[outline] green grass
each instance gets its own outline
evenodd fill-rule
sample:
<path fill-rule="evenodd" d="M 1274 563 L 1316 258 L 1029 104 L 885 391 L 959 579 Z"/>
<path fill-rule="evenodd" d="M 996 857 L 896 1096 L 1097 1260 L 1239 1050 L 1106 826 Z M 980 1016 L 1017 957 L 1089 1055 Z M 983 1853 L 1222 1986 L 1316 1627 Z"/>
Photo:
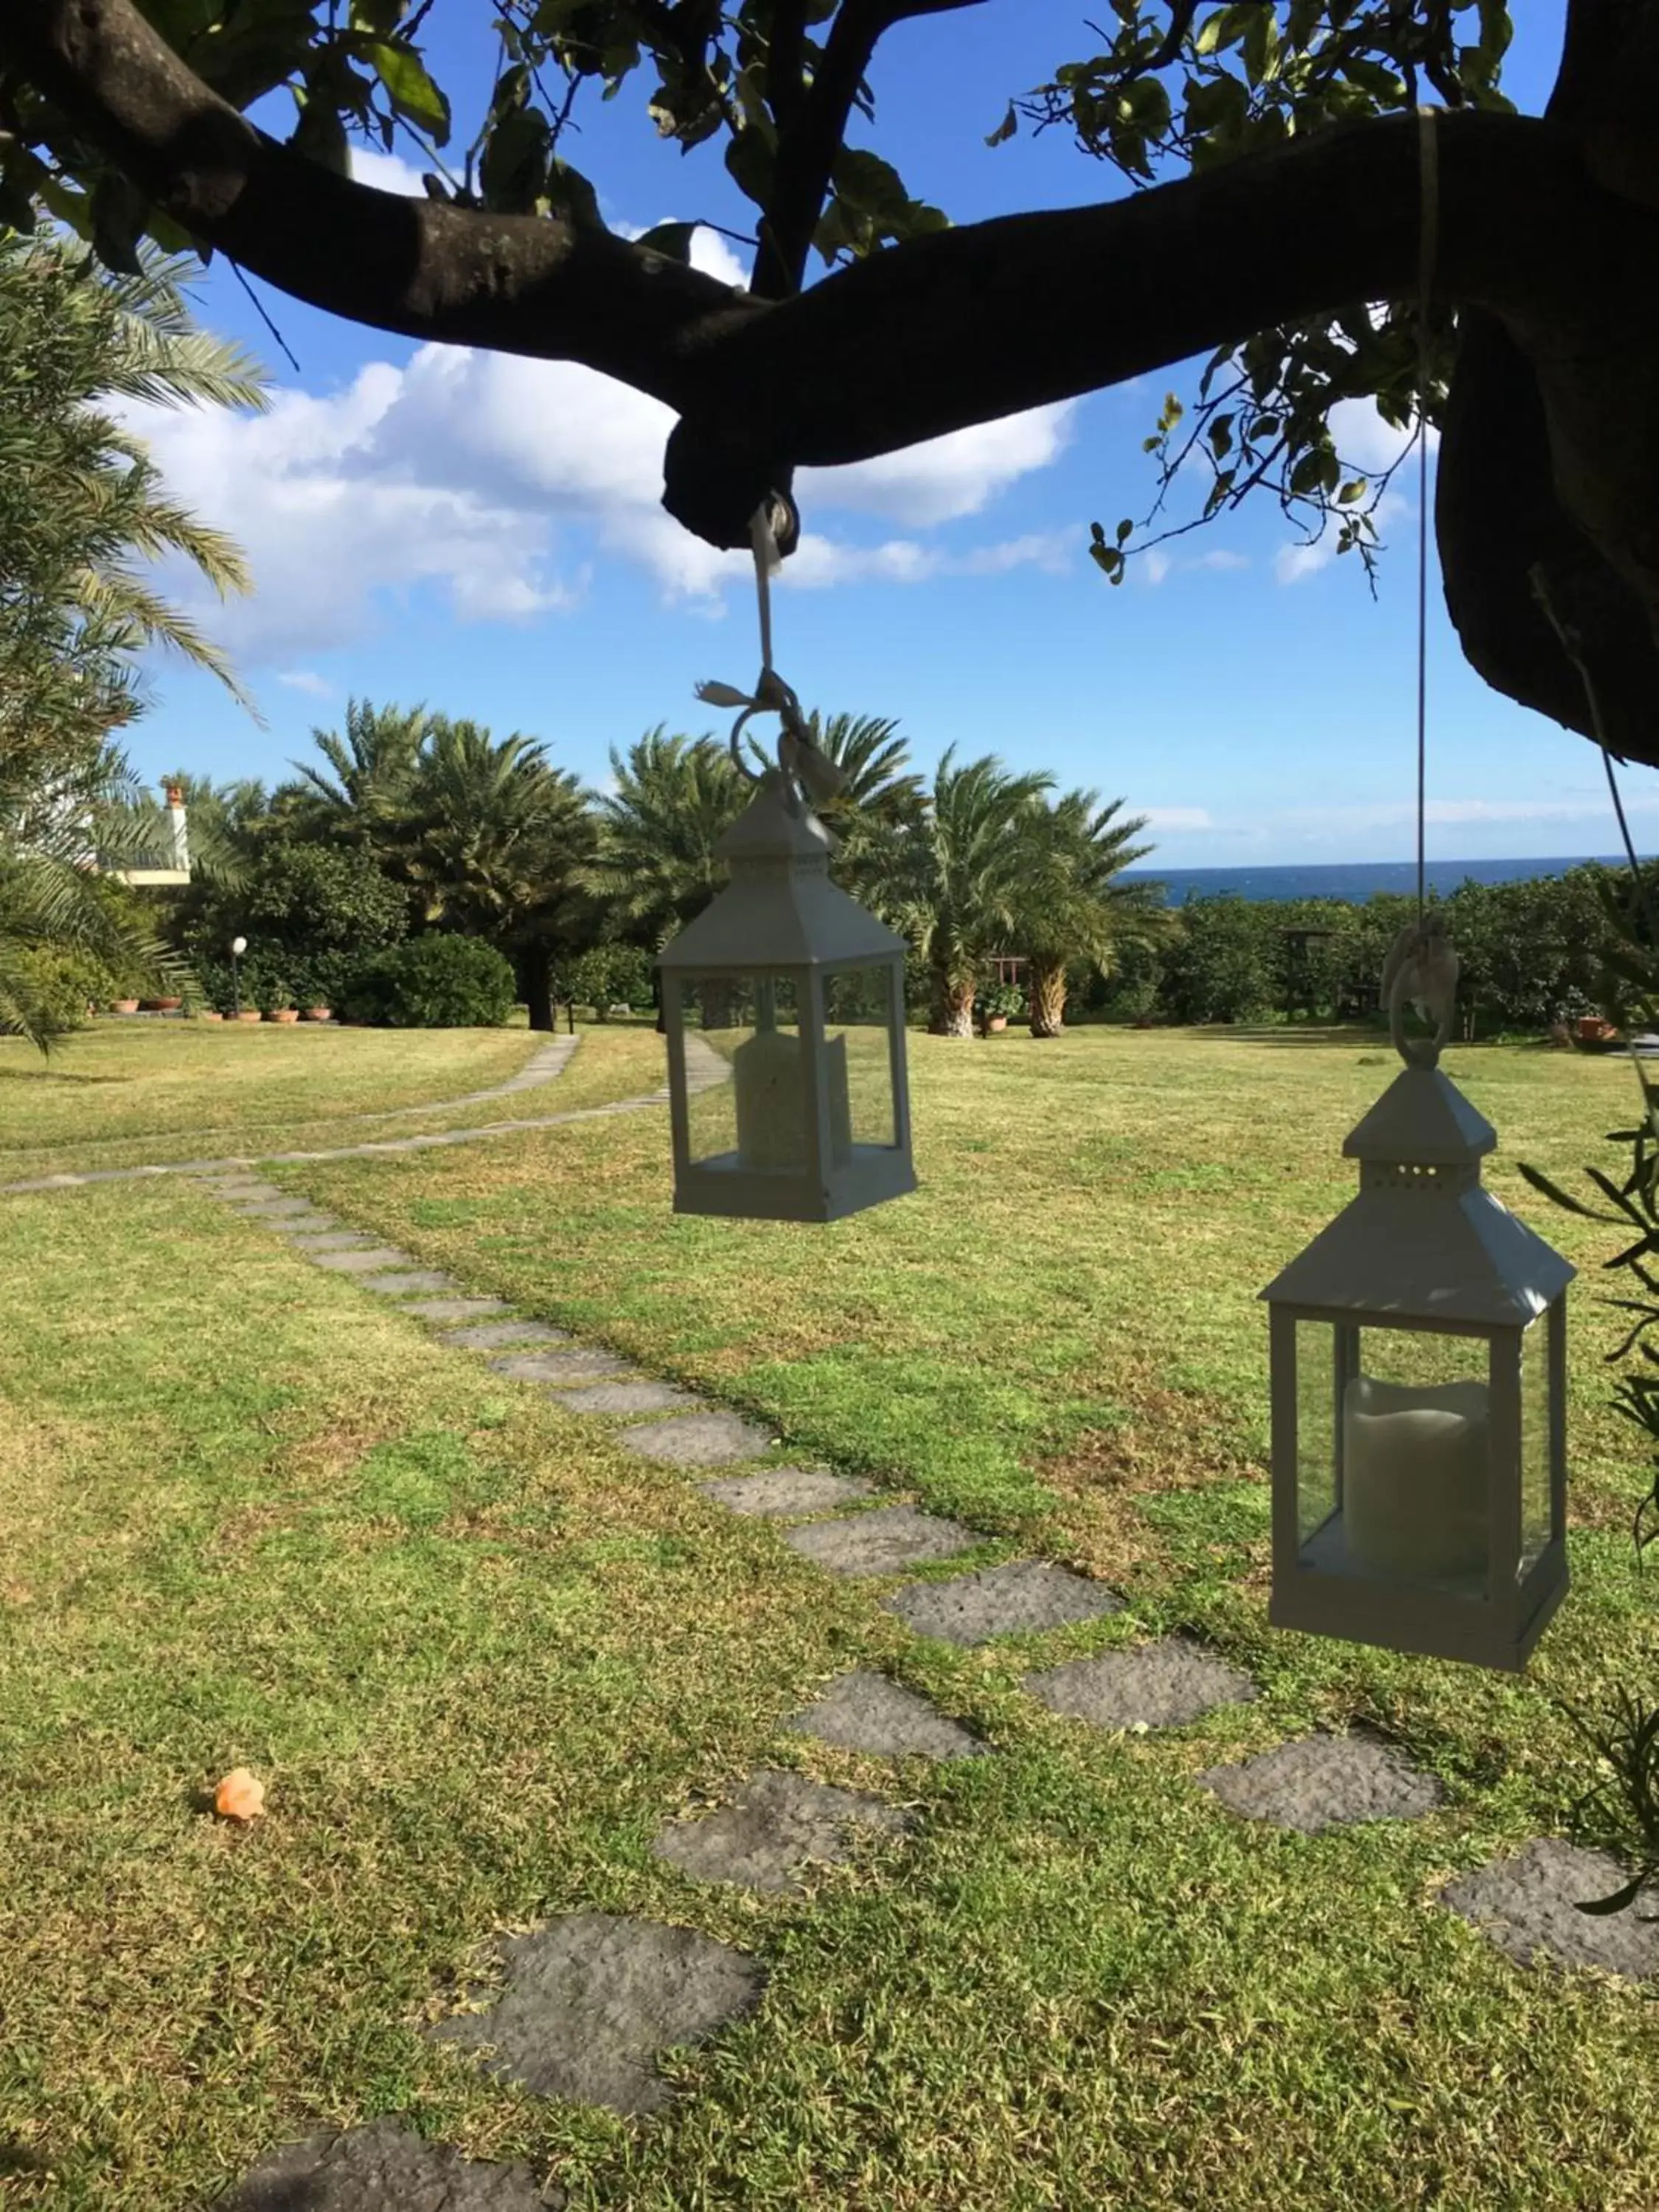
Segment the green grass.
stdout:
<path fill-rule="evenodd" d="M 18 1040 L 0 1039 L 0 1183 L 70 1171 L 345 1145 L 487 1122 L 526 1120 L 611 1097 L 619 1069 L 637 1064 L 647 1091 L 660 1081 L 660 1044 L 648 1027 L 601 1030 L 616 1048 L 602 1073 L 589 1076 L 580 1057 L 558 1084 L 450 1112 L 444 1102 L 510 1079 L 547 1040 L 520 1029 L 416 1031 L 293 1025 L 108 1021 L 65 1041 L 47 1060 Z"/>
<path fill-rule="evenodd" d="M 1340 1139 L 1389 1073 L 1361 1042 L 1285 1045 L 1152 1034 L 912 1047 L 922 1192 L 827 1231 L 674 1220 L 667 1212 L 665 1116 L 646 1112 L 429 1155 L 283 1170 L 280 1176 L 423 1255 L 776 1421 L 790 1450 L 868 1468 L 983 1529 L 987 1559 L 1038 1547 L 1111 1577 L 1131 1611 L 1044 1642 L 1057 1658 L 1190 1625 L 1256 1673 L 1265 1697 L 1168 1736 L 1105 1738 L 1049 1716 L 1021 1692 L 1022 1650 L 962 1651 L 909 1638 L 866 1584 L 836 1581 L 577 1422 L 177 1184 L 7 1201 L 0 1232 L 0 2166 L 8 2207 L 185 2208 L 278 2140 L 391 2111 L 479 2154 L 525 2156 L 566 2181 L 576 2209 L 1126 2207 L 1136 2212 L 1390 2206 L 1641 2212 L 1659 2199 L 1651 2002 L 1612 1984 L 1520 1972 L 1431 1898 L 1439 1880 L 1559 1823 L 1577 1778 L 1553 1697 L 1642 1674 L 1655 1606 L 1623 1530 L 1638 1481 L 1600 1403 L 1607 1317 L 1580 1295 L 1575 1367 L 1576 1592 L 1521 1682 L 1266 1632 L 1261 1285 L 1349 1189 Z M 685 2099 L 644 2127 L 514 2094 L 416 2032 L 467 1978 L 490 1930 L 583 1908 L 684 1921 L 763 1955 L 770 1975 L 761 2013 L 670 2065 Z M 922 1828 L 784 1899 L 696 1886 L 649 1856 L 656 1825 L 763 1759 L 915 1804 Z M 1189 1783 L 1200 1768 L 1352 1717 L 1388 1725 L 1446 1781 L 1449 1802 L 1429 1820 L 1309 1839 L 1236 1822 Z M 1516 1156 L 1568 1172 L 1626 1112 L 1628 1070 L 1522 1052 L 1461 1052 L 1451 1065 L 1504 1139 L 1496 1187 L 1515 1197 Z M 778 1733 L 813 1687 L 854 1663 L 882 1665 L 987 1733 L 997 1758 L 894 1768 Z M 235 1836 L 200 1810 L 198 1793 L 236 1762 L 269 1780 L 270 1818 Z M 640 1038 L 596 1031 L 577 1061 L 588 1083 L 640 1090 Z M 1554 1217 L 1539 1225 L 1586 1261 L 1596 1232 Z"/>

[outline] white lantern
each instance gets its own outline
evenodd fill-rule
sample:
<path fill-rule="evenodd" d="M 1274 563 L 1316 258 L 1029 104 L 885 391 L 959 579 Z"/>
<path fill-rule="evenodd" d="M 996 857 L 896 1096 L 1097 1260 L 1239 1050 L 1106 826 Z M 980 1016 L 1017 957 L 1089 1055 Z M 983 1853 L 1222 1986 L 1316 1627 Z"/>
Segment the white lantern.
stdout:
<path fill-rule="evenodd" d="M 1569 1587 L 1565 1530 L 1565 1289 L 1575 1270 L 1481 1186 L 1480 1161 L 1497 1143 L 1493 1130 L 1435 1064 L 1433 1051 L 1406 1068 L 1346 1140 L 1344 1154 L 1360 1162 L 1359 1194 L 1261 1295 L 1270 1308 L 1273 1459 L 1273 1580 L 1269 1618 L 1273 1626 L 1518 1672 Z"/>
<path fill-rule="evenodd" d="M 755 799 L 714 849 L 731 865 L 732 881 L 659 957 L 669 1064 L 677 1212 L 768 1219 L 830 1221 L 915 1189 L 904 1049 L 904 942 L 830 880 L 827 866 L 836 842 L 780 769 L 760 777 Z M 710 1082 L 710 1052 L 725 1064 L 728 1079 Z"/>

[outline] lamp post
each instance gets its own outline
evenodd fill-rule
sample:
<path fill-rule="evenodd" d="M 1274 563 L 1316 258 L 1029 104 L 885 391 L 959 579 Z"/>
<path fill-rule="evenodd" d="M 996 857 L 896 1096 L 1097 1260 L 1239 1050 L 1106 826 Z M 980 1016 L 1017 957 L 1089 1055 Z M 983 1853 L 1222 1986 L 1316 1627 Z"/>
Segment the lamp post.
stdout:
<path fill-rule="evenodd" d="M 241 1011 L 240 990 L 240 958 L 246 948 L 246 939 L 239 934 L 232 939 L 229 946 L 233 969 L 233 988 L 234 1016 L 240 1020 Z"/>

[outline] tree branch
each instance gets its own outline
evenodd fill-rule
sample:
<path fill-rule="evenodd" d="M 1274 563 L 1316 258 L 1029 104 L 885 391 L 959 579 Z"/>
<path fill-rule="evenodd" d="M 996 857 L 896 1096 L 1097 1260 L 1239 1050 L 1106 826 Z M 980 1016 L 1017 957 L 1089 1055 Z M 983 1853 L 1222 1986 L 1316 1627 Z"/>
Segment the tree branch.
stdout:
<path fill-rule="evenodd" d="M 765 214 L 750 289 L 760 297 L 782 300 L 799 291 L 836 155 L 841 149 L 853 105 L 881 38 L 899 21 L 983 4 L 983 0 L 842 0 L 825 45 L 821 65 L 788 130 L 781 129 L 772 194 Z"/>

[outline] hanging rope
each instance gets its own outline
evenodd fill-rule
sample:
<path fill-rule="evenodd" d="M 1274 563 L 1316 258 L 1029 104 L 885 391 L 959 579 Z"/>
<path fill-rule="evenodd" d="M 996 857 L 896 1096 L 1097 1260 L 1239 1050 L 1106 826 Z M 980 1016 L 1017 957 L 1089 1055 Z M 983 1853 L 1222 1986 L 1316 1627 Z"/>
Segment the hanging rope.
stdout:
<path fill-rule="evenodd" d="M 1431 373 L 1431 310 L 1437 270 L 1439 212 L 1437 110 L 1427 106 L 1419 107 L 1419 217 L 1418 316 L 1418 427 L 1419 501 L 1418 538 L 1416 704 L 1416 919 L 1401 932 L 1387 957 L 1382 981 L 1382 1003 L 1389 1012 L 1392 1040 L 1407 1066 L 1433 1068 L 1450 1036 L 1460 963 L 1439 915 L 1427 911 L 1425 862 L 1429 532 L 1429 396 Z M 1408 1002 L 1434 1027 L 1431 1039 L 1408 1039 L 1403 1023 Z"/>
<path fill-rule="evenodd" d="M 740 773 L 752 783 L 765 781 L 749 766 L 742 750 L 745 725 L 757 714 L 776 712 L 781 721 L 776 756 L 786 795 L 793 805 L 804 799 L 823 804 L 834 798 L 845 784 L 845 773 L 815 744 L 795 692 L 777 673 L 773 662 L 770 574 L 781 563 L 776 538 L 785 511 L 769 498 L 757 508 L 750 526 L 754 556 L 762 663 L 760 676 L 751 694 L 711 678 L 697 684 L 696 696 L 705 703 L 740 709 L 729 738 L 730 755 Z"/>

